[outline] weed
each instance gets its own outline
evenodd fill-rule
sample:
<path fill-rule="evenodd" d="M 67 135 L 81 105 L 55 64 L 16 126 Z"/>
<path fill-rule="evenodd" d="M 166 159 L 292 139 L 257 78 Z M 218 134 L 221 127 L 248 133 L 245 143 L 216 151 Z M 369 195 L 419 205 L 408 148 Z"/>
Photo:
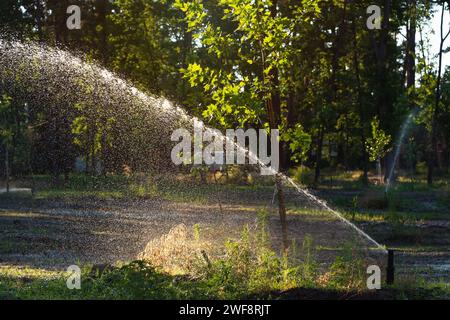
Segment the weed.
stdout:
<path fill-rule="evenodd" d="M 193 229 L 193 235 L 196 242 L 200 241 L 200 225 L 198 224 L 194 224 Z"/>

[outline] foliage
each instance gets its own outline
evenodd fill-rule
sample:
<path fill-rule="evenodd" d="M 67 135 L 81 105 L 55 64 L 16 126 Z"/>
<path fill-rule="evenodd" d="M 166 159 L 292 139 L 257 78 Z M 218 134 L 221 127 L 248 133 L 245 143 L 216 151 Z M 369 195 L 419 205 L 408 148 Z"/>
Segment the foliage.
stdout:
<path fill-rule="evenodd" d="M 329 272 L 324 275 L 322 279 L 329 287 L 346 291 L 359 291 L 364 290 L 365 282 L 365 274 L 364 261 L 361 253 L 358 248 L 348 243 L 347 243 L 343 250 L 343 254 L 337 257 L 331 266 Z"/>
<path fill-rule="evenodd" d="M 30 133 L 28 129 L 28 119 L 26 110 L 27 106 L 8 95 L 4 94 L 0 97 L 0 151 L 0 159 L 4 161 L 0 161 L 0 169 L 5 161 L 2 156 L 6 155 L 4 151 L 7 147 L 9 154 L 9 160 L 10 171 L 18 175 L 29 173 L 30 165 L 30 160 L 29 137 Z"/>
<path fill-rule="evenodd" d="M 319 274 L 318 266 L 314 259 L 312 237 L 306 236 L 299 250 L 292 243 L 292 248 L 280 256 L 271 249 L 266 240 L 265 215 L 262 211 L 257 237 L 251 235 L 248 228 L 244 228 L 240 240 L 227 242 L 224 256 L 213 260 L 210 265 L 204 261 L 193 266 L 193 274 L 184 276 L 175 276 L 167 274 L 144 261 L 134 261 L 100 273 L 87 266 L 82 271 L 82 290 L 66 290 L 65 273 L 53 275 L 51 279 L 37 279 L 25 285 L 20 285 L 20 279 L 14 280 L 14 276 L 0 273 L 0 294 L 9 298 L 34 299 L 143 299 L 203 299 L 207 298 L 224 299 L 236 299 L 283 291 L 294 288 L 307 288 L 317 286 L 316 280 Z M 354 287 L 354 272 L 360 266 L 344 257 L 337 260 L 331 270 L 334 280 L 330 284 L 322 283 L 324 287 L 349 289 Z M 341 270 L 337 273 L 337 264 Z"/>
<path fill-rule="evenodd" d="M 12 121 L 9 120 L 10 116 L 8 115 L 11 113 L 10 108 L 11 102 L 11 98 L 6 95 L 3 95 L 0 99 L 0 119 L 2 119 L 1 123 L 0 124 L 0 138 L 3 140 L 4 144 L 10 143 L 13 133 L 10 126 Z"/>
<path fill-rule="evenodd" d="M 384 132 L 380 127 L 380 123 L 378 119 L 374 118 L 371 123 L 372 132 L 372 136 L 368 139 L 366 147 L 370 155 L 370 161 L 376 161 L 384 157 L 388 151 L 387 147 L 391 142 L 391 137 Z"/>
<path fill-rule="evenodd" d="M 444 73 L 441 82 L 441 97 L 436 109 L 437 66 L 427 45 L 429 39 L 423 28 L 432 17 L 435 7 L 426 1 L 389 1 L 389 22 L 379 30 L 368 30 L 366 25 L 368 1 L 351 2 L 345 1 L 208 0 L 118 1 L 97 0 L 80 3 L 84 21 L 82 31 L 68 31 L 62 24 L 66 17 L 64 3 L 53 1 L 44 6 L 28 1 L 6 0 L 1 6 L 1 29 L 13 33 L 19 39 L 34 39 L 51 45 L 60 44 L 70 50 L 83 51 L 88 61 L 93 60 L 132 81 L 138 88 L 168 97 L 211 125 L 220 128 L 249 127 L 268 128 L 273 108 L 275 126 L 281 133 L 281 156 L 286 170 L 299 163 L 315 169 L 315 181 L 320 175 L 320 169 L 325 164 L 353 169 L 369 170 L 366 164 L 369 152 L 373 161 L 386 155 L 389 138 L 396 134 L 405 114 L 415 107 L 420 109 L 417 119 L 418 130 L 413 133 L 415 149 L 407 154 L 415 163 L 430 159 L 430 143 L 421 130 L 426 129 L 429 136 L 434 126 L 437 143 L 448 155 L 448 104 L 449 72 Z M 125 112 L 119 116 L 110 113 L 89 96 L 93 85 L 86 84 L 86 99 L 62 106 L 69 111 L 62 115 L 59 103 L 37 103 L 2 83 L 0 95 L 9 94 L 15 115 L 27 114 L 30 129 L 25 140 L 25 124 L 12 143 L 14 156 L 12 160 L 13 172 L 26 173 L 32 168 L 41 173 L 52 173 L 55 177 L 72 170 L 74 158 L 79 157 L 87 161 L 87 171 L 92 174 L 101 162 L 106 172 L 120 173 L 123 164 L 146 171 L 153 168 L 133 151 L 149 144 L 139 116 Z M 120 132 L 134 127 L 130 135 L 134 136 L 133 146 L 123 140 Z M 404 29 L 408 30 L 404 42 L 393 37 Z M 447 169 L 450 160 L 445 156 L 438 165 Z M 370 128 L 369 119 L 378 119 L 376 130 Z M 9 126 L 14 126 L 12 118 L 8 116 Z M 416 71 L 412 80 L 411 68 Z M 420 43 L 412 44 L 420 36 Z M 400 165 L 405 165 L 401 154 Z M 62 158 L 55 164 L 52 159 Z"/>
<path fill-rule="evenodd" d="M 280 92 L 282 96 L 288 91 L 288 71 L 292 66 L 292 56 L 298 52 L 292 46 L 297 26 L 305 23 L 320 11 L 316 1 L 292 3 L 292 15 L 291 20 L 284 16 L 273 14 L 270 9 L 273 3 L 269 1 L 248 1 L 223 0 L 217 1 L 178 1 L 174 4 L 187 15 L 185 19 L 190 29 L 206 51 L 208 59 L 201 59 L 201 64 L 194 62 L 182 71 L 192 86 L 200 87 L 210 99 L 203 113 L 204 118 L 215 120 L 211 122 L 224 126 L 235 123 L 241 126 L 250 125 L 267 125 L 268 118 L 264 101 L 269 100 L 274 91 Z M 279 72 L 280 82 L 278 87 L 272 87 L 273 73 L 275 69 Z M 210 17 L 205 13 L 212 11 L 217 17 Z"/>
<path fill-rule="evenodd" d="M 307 155 L 312 141 L 310 135 L 305 132 L 301 124 L 297 124 L 294 128 L 290 128 L 285 132 L 281 135 L 281 139 L 286 142 L 289 143 L 289 147 L 291 152 L 291 159 L 297 163 L 301 163 L 307 159 Z"/>

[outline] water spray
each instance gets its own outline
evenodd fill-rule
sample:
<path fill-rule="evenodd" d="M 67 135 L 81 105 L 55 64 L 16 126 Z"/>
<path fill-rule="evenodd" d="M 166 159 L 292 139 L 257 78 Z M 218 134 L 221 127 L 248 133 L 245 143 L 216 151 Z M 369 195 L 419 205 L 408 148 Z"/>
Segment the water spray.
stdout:
<path fill-rule="evenodd" d="M 401 128 L 400 135 L 397 141 L 396 142 L 396 147 L 393 160 L 389 169 L 389 172 L 386 185 L 385 192 L 386 197 L 391 185 L 393 178 L 394 180 L 394 175 L 395 169 L 398 159 L 399 158 L 402 145 L 410 127 L 414 117 L 418 111 L 418 109 L 414 109 L 408 116 L 404 122 Z"/>
<path fill-rule="evenodd" d="M 151 119 L 161 124 L 161 129 L 168 130 L 172 127 L 194 122 L 198 119 L 191 116 L 182 108 L 162 97 L 157 97 L 146 94 L 111 72 L 95 64 L 85 62 L 81 59 L 65 51 L 57 49 L 44 47 L 31 42 L 23 43 L 19 41 L 5 42 L 0 39 L 0 71 L 8 76 L 10 85 L 15 86 L 14 74 L 21 71 L 10 67 L 21 63 L 25 66 L 29 66 L 32 70 L 22 74 L 22 85 L 25 89 L 30 90 L 32 94 L 39 94 L 39 99 L 53 99 L 49 90 L 65 93 L 63 97 L 67 103 L 76 103 L 80 99 L 86 99 L 86 90 L 80 90 L 80 87 L 93 85 L 100 90 L 91 96 L 96 104 L 104 104 L 110 106 L 107 111 L 115 114 L 125 110 L 121 108 L 126 104 L 127 108 L 126 112 L 130 112 L 146 119 Z M 219 138 L 224 139 L 241 152 L 245 152 L 249 159 L 254 159 L 259 168 L 270 172 L 277 179 L 293 186 L 296 191 L 315 204 L 334 215 L 341 221 L 384 252 L 387 252 L 384 247 L 338 212 L 330 207 L 326 203 L 298 185 L 289 177 L 266 165 L 254 153 L 223 135 Z M 36 83 L 36 78 L 30 77 L 30 72 L 38 74 L 40 79 L 48 89 L 43 93 L 32 85 Z M 39 66 L 38 61 L 49 62 L 47 67 Z M 63 68 L 65 70 L 63 82 L 60 75 Z M 213 130 L 205 125 L 204 130 Z M 72 75 L 69 80 L 65 75 Z"/>

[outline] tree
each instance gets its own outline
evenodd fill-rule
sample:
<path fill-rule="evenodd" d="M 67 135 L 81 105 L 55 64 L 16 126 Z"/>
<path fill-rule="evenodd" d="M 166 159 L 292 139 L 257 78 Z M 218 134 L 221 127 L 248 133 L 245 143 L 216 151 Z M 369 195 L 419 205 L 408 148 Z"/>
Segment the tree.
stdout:
<path fill-rule="evenodd" d="M 380 123 L 378 119 L 374 118 L 371 123 L 372 135 L 369 139 L 368 137 L 366 147 L 370 157 L 370 161 L 376 161 L 377 165 L 377 172 L 381 183 L 382 180 L 381 175 L 381 159 L 385 157 L 385 156 L 389 150 L 387 147 L 391 142 L 391 137 L 384 132 L 380 127 Z"/>
<path fill-rule="evenodd" d="M 417 120 L 421 130 L 428 132 L 427 142 L 420 134 L 416 135 L 418 162 L 427 154 L 429 181 L 434 177 L 433 168 L 444 162 L 448 144 L 446 92 L 447 79 L 441 64 L 433 66 L 423 43 L 423 26 L 430 19 L 434 3 L 438 4 L 441 14 L 448 9 L 448 1 L 406 0 L 349 1 L 345 0 L 314 1 L 282 0 L 167 0 L 160 1 L 94 0 L 82 2 L 82 31 L 65 29 L 67 0 L 5 0 L 0 5 L 0 28 L 22 39 L 34 39 L 48 44 L 84 52 L 86 58 L 115 71 L 136 84 L 140 89 L 164 96 L 183 106 L 193 115 L 200 116 L 212 126 L 222 129 L 230 127 L 280 129 L 280 161 L 283 171 L 300 163 L 314 168 L 316 183 L 320 182 L 322 167 L 342 165 L 345 169 L 362 169 L 364 183 L 368 180 L 369 156 L 367 147 L 371 133 L 370 119 L 378 117 L 378 128 L 388 136 L 394 136 L 406 114 L 417 108 L 422 108 Z M 30 128 L 36 126 L 29 147 L 43 155 L 51 155 L 56 142 L 62 155 L 68 155 L 66 172 L 73 156 L 84 156 L 88 162 L 90 172 L 102 162 L 103 173 L 119 171 L 123 162 L 146 171 L 150 166 L 145 156 L 136 151 L 136 145 L 153 142 L 139 126 L 143 123 L 142 115 L 128 110 L 118 118 L 113 100 L 100 106 L 87 88 L 86 96 L 74 101 L 35 101 L 19 90 L 13 91 L 6 90 L 12 98 L 11 111 L 20 115 L 26 103 L 29 109 Z M 29 171 L 23 165 L 25 143 L 19 138 L 8 151 L 12 172 Z M 366 27 L 367 7 L 375 3 L 383 9 L 382 30 L 370 30 Z M 47 172 L 65 167 L 63 163 L 53 165 L 43 157 L 33 156 L 33 166 Z M 443 31 L 439 59 L 446 52 Z M 380 164 L 387 165 L 392 162 L 388 153 Z M 130 134 L 126 131 L 132 123 L 135 127 Z M 331 149 L 336 149 L 337 157 L 331 156 Z"/>
<path fill-rule="evenodd" d="M 441 108 L 440 106 L 441 102 L 442 94 L 441 90 L 442 70 L 442 59 L 444 51 L 443 47 L 446 40 L 450 34 L 450 29 L 447 31 L 444 30 L 444 15 L 447 5 L 447 9 L 450 9 L 450 1 L 442 1 L 441 4 L 440 32 L 440 39 L 438 57 L 439 57 L 435 94 L 434 110 L 432 112 L 431 125 L 430 140 L 430 144 L 428 154 L 428 168 L 427 179 L 428 185 L 433 185 L 433 170 L 436 165 L 437 143 L 437 118 Z"/>
<path fill-rule="evenodd" d="M 6 191 L 9 192 L 10 187 L 9 182 L 10 184 L 10 160 L 9 151 L 11 147 L 13 135 L 13 129 L 11 128 L 12 122 L 10 118 L 11 112 L 10 108 L 11 102 L 11 98 L 5 95 L 0 98 L 0 120 L 1 118 L 0 127 L 0 138 L 2 142 L 2 147 L 4 151 L 5 176 L 6 186 Z"/>
<path fill-rule="evenodd" d="M 111 49 L 110 64 L 114 70 L 128 77 L 132 78 L 135 83 L 142 88 L 145 88 L 155 94 L 159 94 L 164 93 L 163 88 L 168 75 L 173 71 L 167 62 L 167 52 L 163 42 L 166 40 L 161 27 L 159 18 L 157 15 L 158 3 L 141 0 L 119 0 L 114 2 L 114 13 L 107 15 L 112 24 L 108 39 Z"/>
<path fill-rule="evenodd" d="M 291 153 L 291 158 L 294 162 L 302 164 L 306 160 L 308 152 L 310 148 L 311 142 L 311 136 L 303 130 L 304 129 L 299 122 L 294 128 L 290 128 L 285 131 L 281 137 L 281 140 L 285 141 L 289 143 L 288 145 L 290 149 Z"/>

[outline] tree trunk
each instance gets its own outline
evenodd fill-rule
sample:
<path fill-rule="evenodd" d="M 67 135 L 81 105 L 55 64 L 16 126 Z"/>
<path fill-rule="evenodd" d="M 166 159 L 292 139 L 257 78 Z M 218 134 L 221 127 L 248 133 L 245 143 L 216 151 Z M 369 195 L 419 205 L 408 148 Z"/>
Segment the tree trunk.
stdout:
<path fill-rule="evenodd" d="M 283 248 L 286 250 L 289 246 L 288 236 L 287 223 L 286 211 L 285 202 L 285 198 L 282 185 L 282 179 L 278 174 L 276 177 L 277 194 L 279 210 L 280 219 L 282 231 Z"/>
<path fill-rule="evenodd" d="M 281 105 L 279 87 L 279 78 L 278 69 L 274 66 L 269 73 L 269 86 L 271 90 L 271 94 L 270 98 L 267 102 L 267 110 L 269 121 L 270 129 L 278 129 L 281 123 Z M 276 184 L 277 190 L 279 211 L 280 219 L 282 227 L 283 245 L 285 250 L 288 248 L 287 231 L 286 213 L 284 192 L 282 186 L 281 179 L 277 174 L 276 179 Z M 270 9 L 272 19 L 277 16 L 277 0 L 273 0 Z M 286 165 L 281 162 L 282 159 L 279 159 L 282 169 Z"/>
<path fill-rule="evenodd" d="M 181 62 L 183 70 L 188 68 L 189 62 L 189 58 L 191 54 L 193 45 L 193 36 L 191 31 L 188 31 L 187 27 L 184 23 L 182 26 L 182 33 L 183 35 L 181 51 Z M 190 84 L 185 80 L 181 74 L 178 77 L 178 84 L 177 95 L 179 101 L 184 101 L 189 93 Z"/>
<path fill-rule="evenodd" d="M 314 183 L 317 185 L 319 182 L 321 169 L 322 153 L 323 145 L 324 133 L 324 129 L 322 125 L 319 130 L 319 135 L 317 144 L 316 155 L 315 172 Z"/>
<path fill-rule="evenodd" d="M 389 101 L 386 92 L 390 91 L 389 77 L 388 76 L 390 71 L 388 67 L 389 57 L 388 47 L 389 43 L 390 19 L 392 8 L 392 0 L 384 0 L 384 10 L 381 34 L 380 44 L 378 48 L 378 57 L 377 61 L 378 71 L 378 81 L 380 85 L 377 96 L 378 116 L 380 120 L 380 123 L 390 124 L 393 116 L 393 106 L 392 101 Z M 389 162 L 384 161 L 385 173 L 384 180 L 388 179 L 387 175 L 389 171 L 387 167 Z"/>
<path fill-rule="evenodd" d="M 361 150 L 363 165 L 363 185 L 366 186 L 368 185 L 368 156 L 366 147 L 365 125 L 366 121 L 365 116 L 362 99 L 362 89 L 360 76 L 359 61 L 356 30 L 355 22 L 354 20 L 352 24 L 353 30 L 354 52 L 353 60 L 354 64 L 357 87 L 358 93 L 357 91 L 358 108 L 361 124 L 360 134 L 362 147 L 361 146 Z"/>
<path fill-rule="evenodd" d="M 416 15 L 416 0 L 409 0 L 409 12 L 410 16 L 409 20 L 409 24 L 407 27 L 407 40 L 405 58 L 406 83 L 407 89 L 414 88 L 415 84 L 415 78 L 416 70 L 415 66 L 416 38 L 416 26 L 417 22 Z"/>
<path fill-rule="evenodd" d="M 428 165 L 427 182 L 430 187 L 433 183 L 434 175 L 434 169 L 436 160 L 437 146 L 437 118 L 439 111 L 439 105 L 441 97 L 441 87 L 442 69 L 443 47 L 445 41 L 450 33 L 450 29 L 444 37 L 444 30 L 443 32 L 444 24 L 445 2 L 442 3 L 440 26 L 440 40 L 439 57 L 439 61 L 437 81 L 435 99 L 435 104 L 433 112 L 432 119 L 430 137 L 430 144 L 427 161 Z"/>
<path fill-rule="evenodd" d="M 9 193 L 10 189 L 10 184 L 9 186 L 10 179 L 9 162 L 9 152 L 7 144 L 5 144 L 5 165 L 6 183 L 6 192 Z"/>
<path fill-rule="evenodd" d="M 383 179 L 381 165 L 381 159 L 379 158 L 378 157 L 376 165 L 377 169 L 377 173 L 380 186 L 383 182 Z"/>
<path fill-rule="evenodd" d="M 61 0 L 56 3 L 54 22 L 55 40 L 58 45 L 58 43 L 63 44 L 67 44 L 68 40 L 68 30 L 66 24 L 66 18 L 67 20 L 66 11 L 68 6 L 68 1 L 66 0 Z"/>
<path fill-rule="evenodd" d="M 36 14 L 35 12 L 36 20 L 36 29 L 38 37 L 38 42 L 43 42 L 44 38 L 43 25 L 45 17 L 45 11 L 43 3 L 42 5 L 42 0 L 36 0 L 35 3 Z"/>
<path fill-rule="evenodd" d="M 108 32 L 107 28 L 108 26 L 106 21 L 108 12 L 108 0 L 96 0 L 96 10 L 98 14 L 98 24 L 102 27 L 99 36 L 99 57 L 102 62 L 106 67 L 109 59 L 108 42 L 107 38 Z M 107 145 L 107 118 L 103 115 L 100 121 L 102 130 L 101 137 L 100 153 L 101 155 L 100 168 L 99 175 L 105 175 L 109 169 L 108 161 L 109 157 L 109 149 Z"/>

